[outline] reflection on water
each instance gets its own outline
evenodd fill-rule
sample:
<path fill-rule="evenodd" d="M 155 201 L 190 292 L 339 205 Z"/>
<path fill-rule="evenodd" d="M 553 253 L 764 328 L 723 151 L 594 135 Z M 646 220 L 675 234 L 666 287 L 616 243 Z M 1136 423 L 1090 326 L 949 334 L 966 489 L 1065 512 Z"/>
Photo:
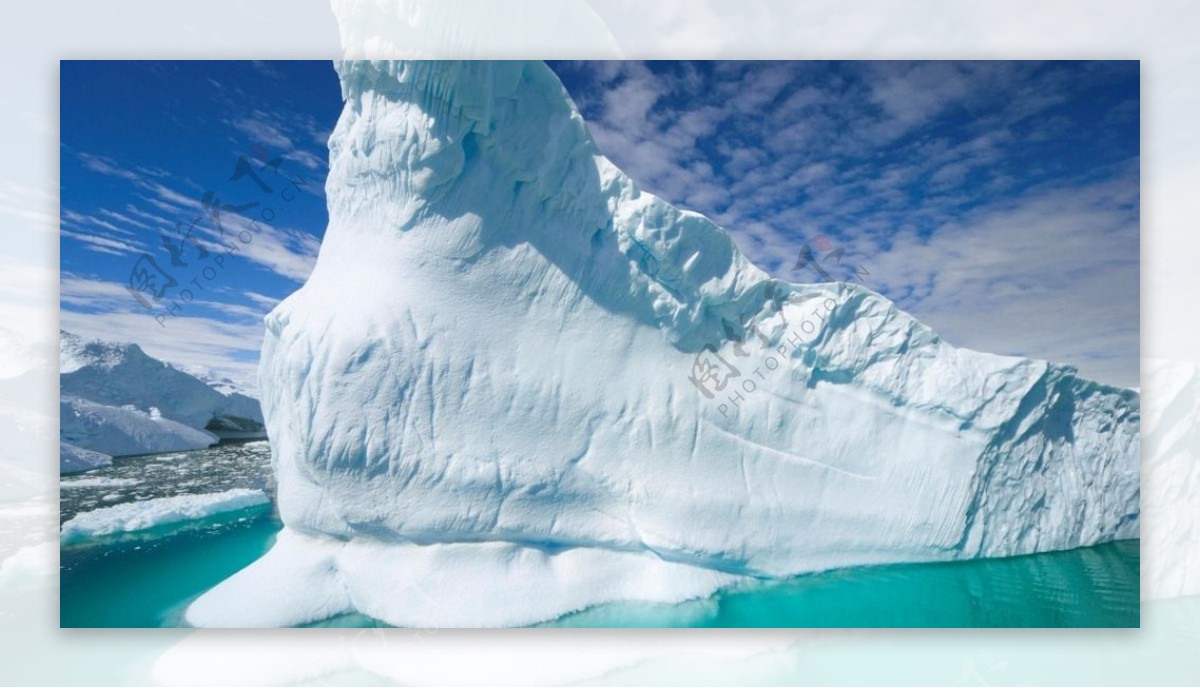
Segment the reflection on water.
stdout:
<path fill-rule="evenodd" d="M 931 564 L 910 564 L 846 569 L 799 577 L 785 581 L 752 584 L 720 593 L 713 598 L 676 605 L 618 604 L 601 607 L 565 617 L 551 626 L 828 627 L 1135 627 L 1139 626 L 1139 541 L 1133 540 L 1068 551 L 1007 558 Z"/>

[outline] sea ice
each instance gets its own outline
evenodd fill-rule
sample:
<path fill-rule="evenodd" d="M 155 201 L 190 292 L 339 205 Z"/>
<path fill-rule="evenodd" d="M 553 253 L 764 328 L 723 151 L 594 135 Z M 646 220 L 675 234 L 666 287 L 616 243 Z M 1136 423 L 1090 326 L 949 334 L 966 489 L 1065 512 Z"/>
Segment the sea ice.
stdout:
<path fill-rule="evenodd" d="M 239 510 L 269 502 L 267 496 L 260 490 L 238 488 L 216 493 L 174 496 L 120 504 L 80 513 L 62 525 L 60 541 L 64 545 L 73 544 L 89 539 L 109 535 L 145 530 L 159 526 L 200 519 L 217 514 Z"/>

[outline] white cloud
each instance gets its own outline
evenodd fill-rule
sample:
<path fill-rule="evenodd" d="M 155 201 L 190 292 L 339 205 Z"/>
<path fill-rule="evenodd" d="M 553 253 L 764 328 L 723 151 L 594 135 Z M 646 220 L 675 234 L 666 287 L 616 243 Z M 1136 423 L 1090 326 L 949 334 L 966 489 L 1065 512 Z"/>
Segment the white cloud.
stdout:
<path fill-rule="evenodd" d="M 871 272 L 863 281 L 870 287 L 895 296 L 899 303 L 954 344 L 992 352 L 1024 355 L 1077 365 L 1085 375 L 1114 384 L 1134 387 L 1138 378 L 1139 289 L 1137 187 L 1131 182 L 1104 182 L 1081 188 L 1059 188 L 1035 192 L 1004 206 L 984 208 L 940 226 L 926 239 L 911 230 L 888 237 L 886 248 L 872 238 L 851 242 L 852 255 Z"/>
<path fill-rule="evenodd" d="M 131 255 L 142 252 L 143 248 L 137 245 L 131 244 L 121 240 L 107 237 L 97 234 L 90 234 L 78 232 L 64 228 L 60 231 L 62 236 L 69 237 L 85 244 L 84 249 L 116 256 Z"/>
<path fill-rule="evenodd" d="M 234 128 L 246 134 L 254 141 L 276 151 L 286 150 L 292 148 L 292 141 L 279 127 L 268 121 L 266 113 L 259 111 L 255 111 L 252 117 L 246 117 L 233 120 L 230 123 Z"/>
<path fill-rule="evenodd" d="M 852 73 L 821 63 L 711 63 L 717 78 L 705 78 L 691 65 L 652 69 L 641 63 L 577 63 L 563 67 L 585 81 L 577 100 L 599 149 L 649 192 L 710 217 L 728 229 L 747 257 L 768 271 L 795 281 L 815 278 L 790 271 L 801 245 L 824 232 L 851 250 L 874 274 L 869 282 L 956 343 L 982 350 L 1026 355 L 1079 365 L 1085 374 L 1120 384 L 1137 383 L 1137 160 L 1072 179 L 1057 171 L 1013 167 L 1013 147 L 1057 142 L 1071 124 L 1046 114 L 1082 79 L 1102 80 L 1103 70 L 1081 74 L 1052 64 L 973 62 L 884 62 L 855 66 Z M 1021 311 L 1029 311 L 1022 328 L 1011 324 Z M 936 126 L 952 115 L 954 127 Z M 1072 275 L 1064 278 L 1049 262 Z M 1108 241 L 1103 251 L 1090 243 Z"/>
<path fill-rule="evenodd" d="M 274 308 L 275 305 L 279 303 L 280 299 L 264 295 L 251 291 L 245 291 L 242 295 L 264 309 L 264 312 Z"/>
<path fill-rule="evenodd" d="M 121 178 L 130 181 L 137 181 L 141 179 L 141 175 L 123 168 L 114 160 L 105 156 L 95 155 L 78 151 L 77 155 L 85 168 L 104 175 Z"/>
<path fill-rule="evenodd" d="M 75 275 L 63 275 L 60 286 L 62 303 L 61 328 L 84 337 L 137 342 L 149 355 L 183 366 L 208 370 L 221 377 L 227 377 L 249 391 L 256 388 L 257 359 L 264 331 L 260 313 L 251 308 L 231 304 L 208 301 L 195 307 L 197 313 L 200 306 L 240 316 L 241 321 L 235 322 L 187 313 L 187 309 L 161 322 L 154 317 L 163 313 L 162 309 L 149 310 L 142 308 L 124 286 L 118 283 Z"/>
<path fill-rule="evenodd" d="M 311 141 L 323 145 L 327 140 L 329 132 L 320 130 L 310 116 L 290 116 L 255 109 L 250 115 L 227 121 L 229 125 L 246 135 L 255 143 L 260 144 L 268 149 L 272 155 L 277 155 L 288 161 L 296 163 L 309 170 L 321 170 L 327 165 L 326 157 L 298 145 L 297 140 L 308 146 Z"/>
<path fill-rule="evenodd" d="M 300 230 L 276 227 L 262 220 L 253 220 L 233 212 L 222 212 L 219 227 L 209 218 L 208 211 L 198 199 L 184 195 L 156 182 L 150 182 L 143 185 L 152 195 L 147 201 L 165 211 L 182 214 L 188 223 L 197 218 L 204 219 L 194 226 L 195 237 L 212 253 L 225 253 L 251 261 L 275 273 L 297 282 L 303 282 L 312 270 L 321 241 L 311 234 Z"/>

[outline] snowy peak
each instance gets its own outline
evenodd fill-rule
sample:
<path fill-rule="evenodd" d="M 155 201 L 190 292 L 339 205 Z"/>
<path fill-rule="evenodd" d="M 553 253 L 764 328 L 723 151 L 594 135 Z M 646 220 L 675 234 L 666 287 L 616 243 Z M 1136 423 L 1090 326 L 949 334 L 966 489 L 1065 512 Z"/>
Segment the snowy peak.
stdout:
<path fill-rule="evenodd" d="M 229 396 L 235 394 L 256 398 L 256 395 L 250 393 L 241 385 L 229 378 L 215 374 L 212 370 L 198 366 L 190 366 L 176 365 L 176 367 L 203 382 L 222 395 Z"/>
<path fill-rule="evenodd" d="M 60 330 L 60 373 L 71 373 L 85 367 L 103 370 L 110 370 L 133 361 L 133 365 L 145 366 L 148 360 L 163 366 L 169 365 L 151 358 L 135 343 L 97 340 L 87 340 L 68 332 Z"/>
<path fill-rule="evenodd" d="M 94 340 L 88 341 L 64 331 L 61 335 L 61 392 L 100 403 L 118 406 L 132 405 L 143 410 L 157 408 L 165 417 L 200 429 L 216 416 L 228 415 L 261 421 L 261 412 L 255 400 L 240 394 L 224 394 L 214 389 L 206 382 L 146 354 L 137 344 Z"/>

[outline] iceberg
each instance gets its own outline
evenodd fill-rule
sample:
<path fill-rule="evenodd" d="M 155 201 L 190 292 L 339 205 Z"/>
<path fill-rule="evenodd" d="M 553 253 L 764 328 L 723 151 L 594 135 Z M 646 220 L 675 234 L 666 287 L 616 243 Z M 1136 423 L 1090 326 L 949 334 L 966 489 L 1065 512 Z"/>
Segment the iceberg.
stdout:
<path fill-rule="evenodd" d="M 868 287 L 845 283 L 797 284 L 773 278 L 746 260 L 722 227 L 644 192 L 600 153 L 561 83 L 541 62 L 339 62 L 344 107 L 330 142 L 329 225 L 311 278 L 267 315 L 259 377 L 284 529 L 270 553 L 193 602 L 185 617 L 196 626 L 283 626 L 354 610 L 398 626 L 521 626 L 614 600 L 680 601 L 747 579 L 781 577 L 845 566 L 1017 555 L 1138 537 L 1139 394 L 1081 379 L 1072 367 L 957 348 Z"/>
<path fill-rule="evenodd" d="M 269 498 L 260 490 L 237 488 L 218 493 L 173 496 L 126 503 L 79 513 L 61 526 L 60 542 L 64 545 L 73 544 L 93 538 L 117 534 L 129 533 L 167 525 L 199 519 L 218 514 L 236 511 L 269 503 Z"/>
<path fill-rule="evenodd" d="M 1159 359 L 1143 359 L 1142 381 L 1154 394 L 1148 397 L 1145 411 L 1143 468 L 1147 520 L 1155 525 L 1142 535 L 1142 599 L 1160 599 L 1200 594 L 1200 367 L 1192 363 Z"/>
<path fill-rule="evenodd" d="M 87 477 L 81 477 L 60 481 L 60 489 L 72 489 L 98 487 L 127 487 L 139 484 L 139 480 L 123 478 Z"/>
<path fill-rule="evenodd" d="M 113 456 L 122 456 L 202 449 L 216 444 L 219 438 L 215 435 L 166 418 L 154 413 L 141 410 L 131 405 L 122 407 L 104 405 L 64 393 L 60 398 L 60 471 L 68 473 L 108 464 Z M 108 460 L 89 455 L 108 455 Z"/>

